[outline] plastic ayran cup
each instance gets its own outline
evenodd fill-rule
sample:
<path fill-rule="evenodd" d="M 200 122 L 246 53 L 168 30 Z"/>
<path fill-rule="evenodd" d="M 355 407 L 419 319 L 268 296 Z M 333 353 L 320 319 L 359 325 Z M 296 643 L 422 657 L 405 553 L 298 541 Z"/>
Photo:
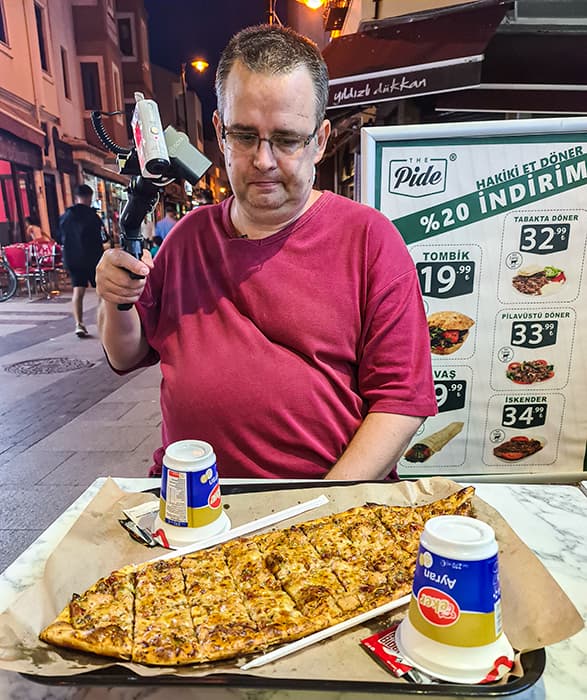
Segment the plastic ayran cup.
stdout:
<path fill-rule="evenodd" d="M 403 657 L 415 667 L 439 679 L 459 683 L 479 683 L 487 679 L 496 680 L 512 666 L 514 651 L 502 630 L 501 597 L 498 567 L 498 549 L 493 529 L 482 521 L 464 516 L 437 516 L 427 521 L 421 537 L 408 614 L 397 629 L 396 641 Z"/>
<path fill-rule="evenodd" d="M 206 539 L 230 529 L 230 520 L 222 508 L 220 488 L 214 451 L 209 443 L 199 440 L 184 440 L 170 444 L 166 449 L 163 459 L 159 516 L 156 520 L 155 528 L 163 528 L 170 546 L 179 547 Z"/>

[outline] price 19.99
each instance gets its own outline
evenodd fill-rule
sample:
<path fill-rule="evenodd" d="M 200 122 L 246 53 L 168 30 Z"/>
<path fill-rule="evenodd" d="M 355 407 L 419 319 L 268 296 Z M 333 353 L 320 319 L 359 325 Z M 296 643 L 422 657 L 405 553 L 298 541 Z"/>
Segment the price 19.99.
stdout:
<path fill-rule="evenodd" d="M 519 321 L 512 323 L 510 345 L 527 348 L 540 348 L 556 344 L 558 328 L 558 321 Z"/>
<path fill-rule="evenodd" d="M 451 381 L 436 381 L 434 385 L 436 397 L 439 413 L 460 409 L 464 407 L 466 398 L 467 382 L 463 380 Z"/>
<path fill-rule="evenodd" d="M 547 403 L 537 403 L 532 405 L 505 404 L 503 408 L 502 419 L 502 426 L 521 430 L 544 425 L 546 420 L 547 412 Z"/>
<path fill-rule="evenodd" d="M 421 288 L 424 296 L 439 298 L 450 298 L 472 293 L 474 284 L 475 266 L 474 260 L 464 262 L 421 262 L 416 264 Z"/>

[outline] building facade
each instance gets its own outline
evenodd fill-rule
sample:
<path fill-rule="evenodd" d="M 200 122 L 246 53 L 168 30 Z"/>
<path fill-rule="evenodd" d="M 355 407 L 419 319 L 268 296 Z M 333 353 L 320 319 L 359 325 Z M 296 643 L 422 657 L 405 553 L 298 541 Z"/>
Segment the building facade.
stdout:
<path fill-rule="evenodd" d="M 102 118 L 111 140 L 124 147 L 131 145 L 126 119 L 132 114 L 135 90 L 153 97 L 144 6 L 141 0 L 0 0 L 0 245 L 25 240 L 25 218 L 38 219 L 41 228 L 56 237 L 59 215 L 71 204 L 74 185 L 86 182 L 95 191 L 94 203 L 108 232 L 116 239 L 118 232 L 118 215 L 126 197 L 127 177 L 120 174 L 115 158 L 99 141 L 91 121 L 92 111 L 114 114 Z"/>
<path fill-rule="evenodd" d="M 587 114 L 587 6 L 581 0 L 379 0 L 325 0 L 321 21 L 329 33 L 327 42 L 321 47 L 330 72 L 330 100 L 327 115 L 333 127 L 328 149 L 318 171 L 318 185 L 353 198 L 359 196 L 360 131 L 362 126 L 498 119 Z"/>
<path fill-rule="evenodd" d="M 57 209 L 63 202 L 70 184 L 66 177 L 58 183 L 56 176 L 55 150 L 51 140 L 54 134 L 59 135 L 59 87 L 55 72 L 61 65 L 56 63 L 54 47 L 59 43 L 66 51 L 72 48 L 66 36 L 56 35 L 54 44 L 47 11 L 48 3 L 23 0 L 0 0 L 0 243 L 5 244 L 24 240 L 25 220 L 28 216 L 38 220 L 45 231 L 50 229 L 49 211 Z M 49 207 L 45 193 L 46 185 L 49 191 Z"/>

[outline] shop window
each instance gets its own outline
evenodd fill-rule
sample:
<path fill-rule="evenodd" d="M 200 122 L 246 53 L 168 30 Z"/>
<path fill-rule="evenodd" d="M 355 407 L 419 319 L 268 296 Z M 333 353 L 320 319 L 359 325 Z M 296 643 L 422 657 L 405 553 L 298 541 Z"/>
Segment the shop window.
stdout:
<path fill-rule="evenodd" d="M 38 214 L 35 194 L 33 173 L 31 169 L 20 167 L 16 168 L 8 161 L 0 159 L 0 244 L 4 245 L 24 241 L 24 217 Z"/>
<path fill-rule="evenodd" d="M 135 57 L 133 29 L 131 16 L 122 16 L 118 15 L 118 33 L 120 50 L 123 57 Z"/>
<path fill-rule="evenodd" d="M 65 97 L 70 100 L 71 98 L 69 71 L 67 52 L 62 45 L 60 48 L 61 62 L 64 91 Z"/>
<path fill-rule="evenodd" d="M 584 0 L 548 0 L 516 0 L 513 9 L 508 12 L 508 20 L 522 24 L 526 23 L 533 24 L 576 24 L 583 25 L 587 23 L 587 8 Z"/>
<path fill-rule="evenodd" d="M 0 160 L 0 244 L 5 245 L 15 241 L 14 234 L 14 229 L 16 225 L 17 219 L 16 200 L 14 194 L 14 189 L 10 162 L 4 160 Z"/>
<path fill-rule="evenodd" d="M 37 33 L 41 66 L 44 71 L 49 72 L 49 66 L 47 48 L 46 23 L 45 20 L 45 8 L 35 3 L 34 8 Z"/>
<path fill-rule="evenodd" d="M 3 44 L 8 44 L 8 40 L 7 35 L 5 18 L 4 9 L 4 0 L 0 0 L 0 42 L 5 43 Z"/>
<path fill-rule="evenodd" d="M 122 96 L 121 87 L 120 74 L 117 67 L 113 63 L 112 68 L 113 87 L 114 103 L 114 111 L 122 111 Z"/>
<path fill-rule="evenodd" d="M 149 64 L 149 59 L 148 36 L 146 23 L 141 20 L 140 25 L 140 31 L 142 60 L 144 64 Z"/>
<path fill-rule="evenodd" d="M 100 87 L 99 68 L 97 62 L 80 62 L 84 102 L 84 108 L 87 110 L 102 110 L 102 103 Z"/>
<path fill-rule="evenodd" d="M 23 218 L 31 216 L 32 213 L 36 213 L 36 204 L 34 201 L 34 185 L 32 171 L 18 168 L 15 173 L 18 189 L 18 197 L 20 201 L 20 205 Z"/>

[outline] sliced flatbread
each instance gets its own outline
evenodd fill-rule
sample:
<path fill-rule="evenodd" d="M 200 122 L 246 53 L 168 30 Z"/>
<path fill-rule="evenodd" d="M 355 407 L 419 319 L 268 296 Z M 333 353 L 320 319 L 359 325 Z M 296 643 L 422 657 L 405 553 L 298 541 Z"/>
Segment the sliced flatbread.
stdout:
<path fill-rule="evenodd" d="M 254 653 L 279 643 L 292 641 L 407 594 L 411 588 L 420 535 L 427 519 L 440 514 L 471 515 L 472 486 L 446 498 L 423 506 L 407 507 L 369 504 L 284 529 L 228 542 L 184 557 L 125 567 L 98 581 L 82 595 L 75 595 L 57 618 L 40 633 L 42 641 L 61 647 L 152 665 L 170 666 L 214 661 Z"/>

